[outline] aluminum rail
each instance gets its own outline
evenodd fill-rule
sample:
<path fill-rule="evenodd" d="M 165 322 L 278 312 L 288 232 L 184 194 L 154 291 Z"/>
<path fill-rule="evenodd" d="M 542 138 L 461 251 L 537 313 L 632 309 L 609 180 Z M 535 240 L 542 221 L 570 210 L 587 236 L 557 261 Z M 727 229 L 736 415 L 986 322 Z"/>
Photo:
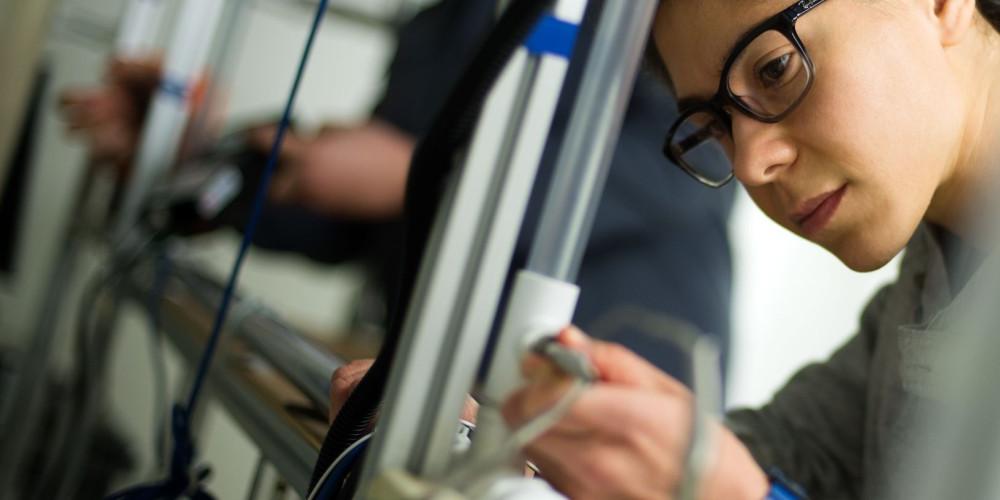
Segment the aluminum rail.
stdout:
<path fill-rule="evenodd" d="M 317 409 L 327 413 L 329 406 L 329 382 L 331 373 L 345 362 L 281 321 L 278 315 L 260 303 L 237 296 L 232 306 L 232 315 L 227 326 L 227 336 L 238 338 L 254 353 L 269 363 L 307 396 Z M 172 273 L 174 280 L 214 314 L 222 294 L 223 285 L 218 281 L 190 268 L 181 266 Z"/>
<path fill-rule="evenodd" d="M 558 157 L 526 268 L 516 275 L 487 377 L 478 394 L 488 401 L 503 401 L 523 382 L 518 368 L 526 347 L 571 323 L 579 292 L 574 282 L 587 243 L 625 115 L 655 9 L 653 0 L 632 0 L 627 2 L 604 2 L 593 38 L 590 42 L 584 71 L 566 135 Z M 511 438 L 498 407 L 483 405 L 478 415 L 478 425 L 473 445 L 473 457 L 487 457 Z"/>
<path fill-rule="evenodd" d="M 302 498 L 306 496 L 311 470 L 317 458 L 326 422 L 316 422 L 289 405 L 288 394 L 263 381 L 247 354 L 262 358 L 314 403 L 319 415 L 325 415 L 328 405 L 326 392 L 330 374 L 342 364 L 337 358 L 322 351 L 256 303 L 237 297 L 233 301 L 234 313 L 226 333 L 226 340 L 220 344 L 217 361 L 209 375 L 207 388 L 259 449 L 262 455 Z M 161 308 L 161 328 L 186 361 L 193 366 L 200 357 L 222 289 L 222 285 L 183 265 L 175 264 L 158 303 Z M 143 262 L 130 276 L 123 295 L 146 308 L 153 285 L 153 262 Z"/>
<path fill-rule="evenodd" d="M 402 469 L 423 477 L 440 478 L 447 474 L 453 462 L 452 445 L 463 403 L 475 380 L 497 311 L 508 270 L 569 65 L 564 55 L 517 48 L 489 94 L 464 159 L 464 166 L 453 178 L 440 205 L 418 275 L 383 398 L 377 430 L 371 440 L 357 492 L 363 496 L 378 477 L 388 471 Z M 578 26 L 583 16 L 588 0 L 557 0 L 550 12 L 562 24 Z"/>

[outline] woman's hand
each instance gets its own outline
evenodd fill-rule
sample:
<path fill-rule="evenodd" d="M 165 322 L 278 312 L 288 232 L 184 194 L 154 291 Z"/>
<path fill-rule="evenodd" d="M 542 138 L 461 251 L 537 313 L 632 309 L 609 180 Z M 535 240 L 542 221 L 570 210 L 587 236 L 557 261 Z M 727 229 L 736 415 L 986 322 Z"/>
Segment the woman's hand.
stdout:
<path fill-rule="evenodd" d="M 343 407 L 348 398 L 374 363 L 373 359 L 365 359 L 352 362 L 337 369 L 332 376 L 330 390 L 330 408 L 329 419 L 332 424 L 336 416 Z M 478 412 L 479 404 L 467 395 L 461 418 L 474 424 Z"/>
<path fill-rule="evenodd" d="M 593 341 L 575 329 L 567 329 L 559 340 L 571 348 L 586 352 L 598 371 L 601 381 L 584 393 L 559 423 L 526 448 L 526 453 L 552 485 L 573 499 L 633 498 L 642 499 L 669 499 L 681 483 L 690 436 L 693 398 L 684 386 L 620 345 Z M 767 479 L 743 445 L 725 428 L 716 423 L 714 431 L 716 453 L 702 483 L 700 499 L 762 499 L 767 493 Z M 510 398 L 504 408 L 504 416 L 512 426 L 517 426 L 545 411 L 564 393 L 570 381 L 538 357 L 526 361 L 524 368 L 529 384 Z"/>

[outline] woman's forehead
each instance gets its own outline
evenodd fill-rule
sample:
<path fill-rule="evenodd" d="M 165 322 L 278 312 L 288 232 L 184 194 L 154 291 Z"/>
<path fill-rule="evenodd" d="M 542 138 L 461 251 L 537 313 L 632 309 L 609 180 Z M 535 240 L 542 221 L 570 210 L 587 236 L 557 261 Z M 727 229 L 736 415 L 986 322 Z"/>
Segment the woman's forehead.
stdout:
<path fill-rule="evenodd" d="M 674 87 L 680 97 L 714 93 L 722 64 L 739 38 L 754 26 L 791 5 L 795 0 L 663 0 L 660 5 L 654 25 L 654 38 L 660 53 L 664 58 Z"/>

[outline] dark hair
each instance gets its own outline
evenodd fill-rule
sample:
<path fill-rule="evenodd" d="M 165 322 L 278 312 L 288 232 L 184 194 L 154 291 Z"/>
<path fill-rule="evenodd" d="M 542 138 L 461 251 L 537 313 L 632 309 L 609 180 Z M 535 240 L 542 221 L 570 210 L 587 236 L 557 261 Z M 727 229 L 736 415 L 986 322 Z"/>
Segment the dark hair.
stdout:
<path fill-rule="evenodd" d="M 669 88 L 671 94 L 675 94 L 673 86 L 665 65 L 654 42 L 652 35 L 650 35 L 647 42 L 644 55 L 644 60 L 642 65 L 642 69 L 652 74 Z"/>
<path fill-rule="evenodd" d="M 672 87 L 672 83 L 651 35 L 650 36 L 647 45 L 644 58 L 644 68 L 662 79 L 667 85 Z M 989 22 L 996 31 L 1000 32 L 1000 0 L 976 0 L 977 7 L 982 16 Z"/>
<path fill-rule="evenodd" d="M 1000 0 L 977 0 L 977 8 L 986 20 L 993 26 L 995 30 L 1000 31 Z"/>

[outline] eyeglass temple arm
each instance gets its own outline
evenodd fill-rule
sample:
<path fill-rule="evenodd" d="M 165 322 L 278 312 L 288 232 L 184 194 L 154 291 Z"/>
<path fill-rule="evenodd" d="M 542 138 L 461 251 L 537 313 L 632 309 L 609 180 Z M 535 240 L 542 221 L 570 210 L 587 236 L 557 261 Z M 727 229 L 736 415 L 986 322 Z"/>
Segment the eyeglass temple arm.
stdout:
<path fill-rule="evenodd" d="M 826 0 L 801 0 L 792 6 L 786 11 L 785 16 L 789 21 L 794 22 L 803 15 L 825 1 Z"/>

